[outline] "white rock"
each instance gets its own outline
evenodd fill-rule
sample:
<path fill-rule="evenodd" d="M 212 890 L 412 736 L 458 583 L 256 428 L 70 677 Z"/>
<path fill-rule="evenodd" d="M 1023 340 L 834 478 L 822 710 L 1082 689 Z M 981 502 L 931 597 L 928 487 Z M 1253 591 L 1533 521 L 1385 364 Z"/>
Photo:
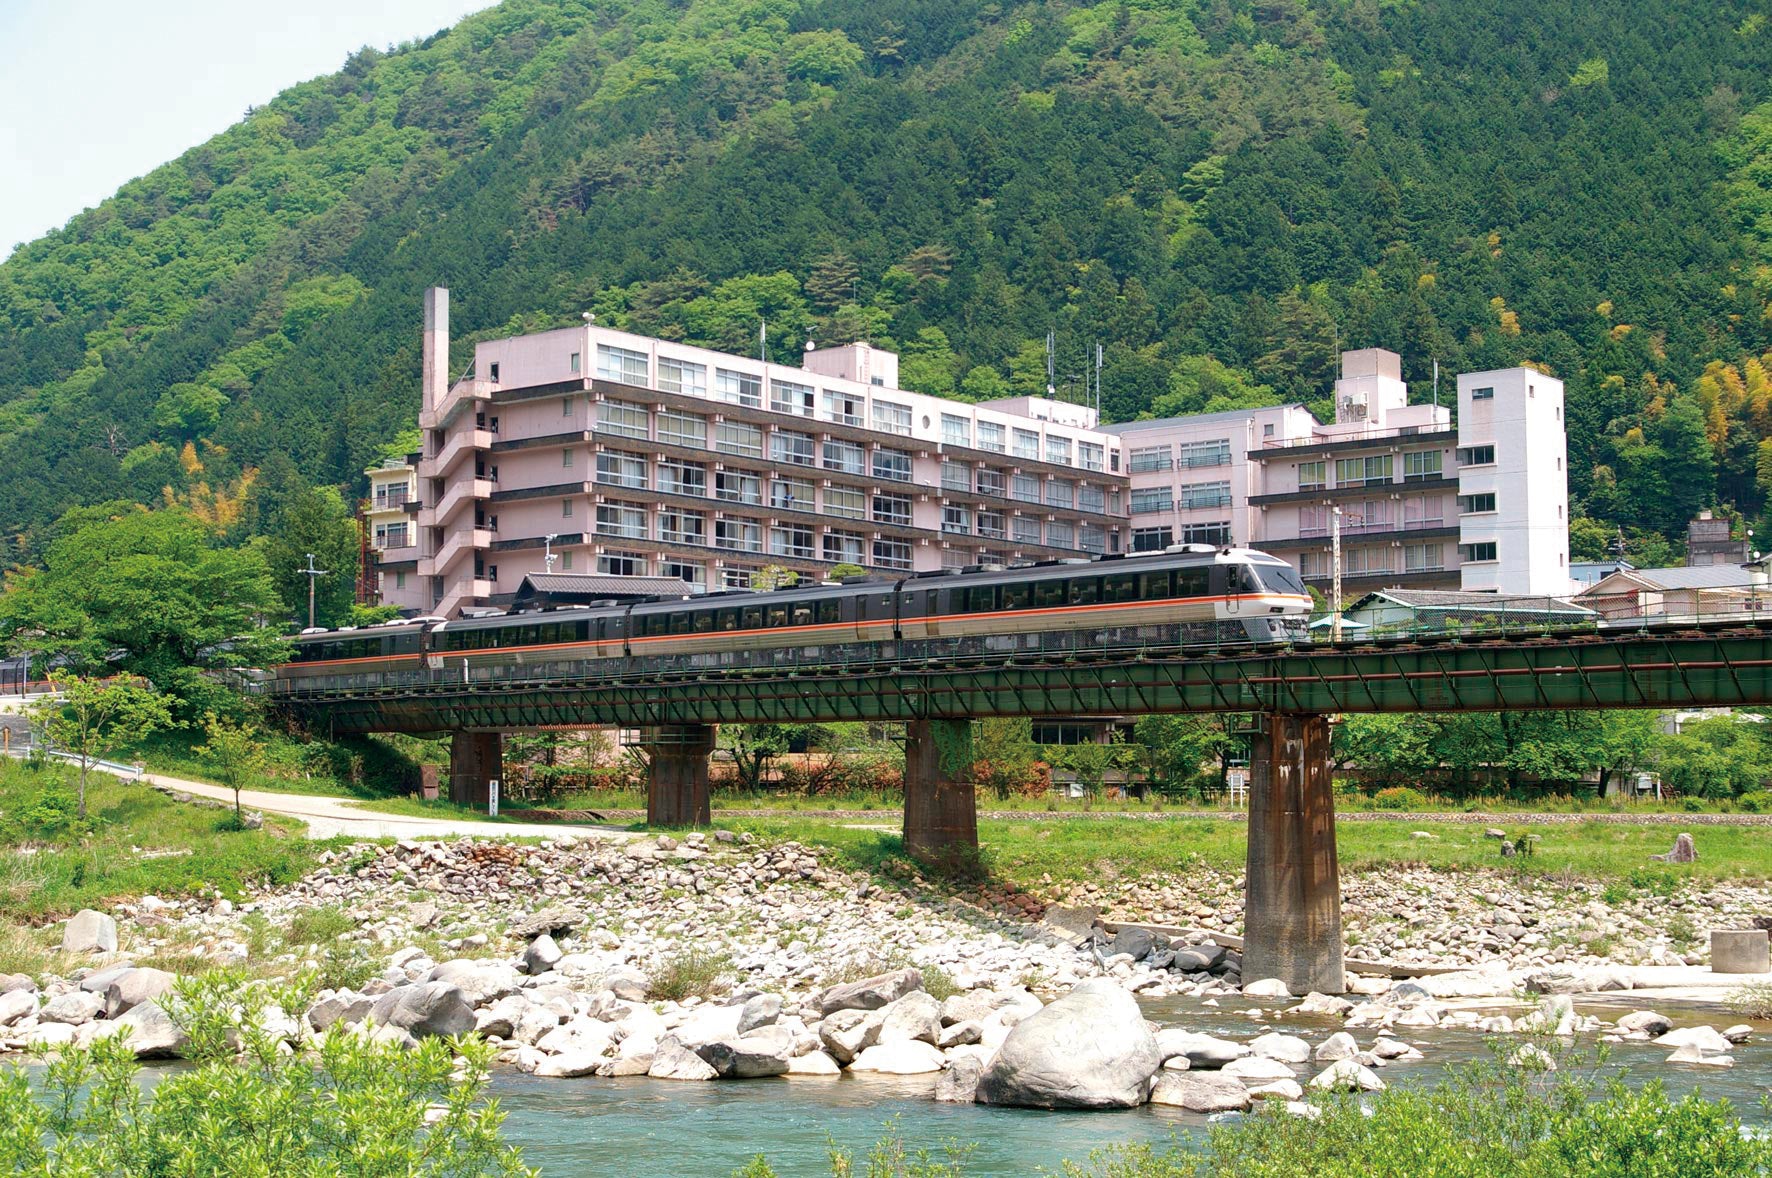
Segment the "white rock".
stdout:
<path fill-rule="evenodd" d="M 1311 1058 L 1311 1048 L 1307 1041 L 1299 1037 L 1275 1032 L 1262 1035 L 1250 1042 L 1249 1046 L 1255 1054 L 1288 1063 L 1305 1063 Z"/>
<path fill-rule="evenodd" d="M 1333 1034 L 1314 1050 L 1314 1058 L 1317 1062 L 1326 1063 L 1351 1058 L 1359 1053 L 1359 1047 L 1352 1035 L 1344 1031 L 1340 1031 Z"/>
<path fill-rule="evenodd" d="M 1220 1074 L 1238 1079 L 1247 1083 L 1264 1083 L 1269 1081 L 1294 1078 L 1293 1069 L 1282 1061 L 1262 1056 L 1251 1056 L 1229 1062 L 1222 1067 Z"/>
<path fill-rule="evenodd" d="M 1325 1090 L 1336 1089 L 1369 1091 L 1382 1091 L 1387 1086 L 1375 1073 L 1351 1060 L 1341 1060 L 1332 1064 L 1309 1082 L 1312 1088 Z"/>
<path fill-rule="evenodd" d="M 835 1059 L 822 1050 L 816 1050 L 789 1058 L 786 1074 L 792 1076 L 840 1076 L 841 1069 Z"/>
<path fill-rule="evenodd" d="M 945 1067 L 945 1059 L 934 1045 L 918 1040 L 904 1040 L 891 1043 L 880 1043 L 866 1049 L 849 1064 L 849 1071 L 860 1073 L 871 1072 L 885 1074 L 904 1075 L 940 1072 Z"/>
<path fill-rule="evenodd" d="M 1249 998 L 1289 998 L 1293 996 L 1284 982 L 1274 978 L 1256 980 L 1245 984 L 1242 988 L 1242 994 Z"/>

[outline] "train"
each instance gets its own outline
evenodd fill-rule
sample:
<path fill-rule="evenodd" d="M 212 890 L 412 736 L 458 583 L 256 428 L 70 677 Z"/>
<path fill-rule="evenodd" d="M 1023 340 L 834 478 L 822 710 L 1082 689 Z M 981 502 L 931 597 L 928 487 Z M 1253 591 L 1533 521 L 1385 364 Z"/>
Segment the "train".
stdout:
<path fill-rule="evenodd" d="M 432 618 L 298 635 L 291 661 L 269 670 L 266 681 L 272 694 L 352 693 L 389 688 L 640 676 L 665 672 L 719 672 L 777 668 L 905 665 L 966 658 L 1006 658 L 1132 649 L 1281 645 L 1304 640 L 1312 599 L 1295 569 L 1272 555 L 1249 549 L 1179 544 L 1163 551 L 880 578 L 877 574 L 764 591 L 732 591 L 534 610 L 449 620 Z"/>

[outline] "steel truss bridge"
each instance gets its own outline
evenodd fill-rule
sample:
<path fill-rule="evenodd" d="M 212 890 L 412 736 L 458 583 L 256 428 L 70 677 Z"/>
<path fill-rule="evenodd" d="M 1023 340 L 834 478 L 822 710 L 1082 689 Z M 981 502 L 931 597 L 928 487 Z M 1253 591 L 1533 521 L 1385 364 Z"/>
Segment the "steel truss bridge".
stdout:
<path fill-rule="evenodd" d="M 982 656 L 900 666 L 803 666 L 726 672 L 672 671 L 637 676 L 534 679 L 510 676 L 271 696 L 318 731 L 344 734 L 395 731 L 413 733 L 565 727 L 896 721 L 1030 715 L 1128 715 L 1167 712 L 1233 712 L 1291 714 L 1700 707 L 1772 705 L 1772 618 L 1639 626 L 1631 629 L 1416 635 L 1305 645 L 1274 650 L 1203 649 L 1070 651 L 1027 657 Z"/>

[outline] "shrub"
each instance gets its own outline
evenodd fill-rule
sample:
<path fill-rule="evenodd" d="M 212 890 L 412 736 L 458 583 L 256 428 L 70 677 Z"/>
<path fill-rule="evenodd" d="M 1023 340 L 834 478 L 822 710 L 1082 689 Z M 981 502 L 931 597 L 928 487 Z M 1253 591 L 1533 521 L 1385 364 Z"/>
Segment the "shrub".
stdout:
<path fill-rule="evenodd" d="M 1428 797 L 1420 791 L 1406 785 L 1381 789 L 1374 794 L 1374 803 L 1379 809 L 1396 810 L 1411 810 L 1425 807 L 1429 801 Z"/>
<path fill-rule="evenodd" d="M 322 945 L 333 941 L 356 926 L 356 920 L 335 905 L 302 910 L 290 919 L 284 931 L 284 939 L 291 945 Z"/>
<path fill-rule="evenodd" d="M 729 958 L 721 954 L 712 954 L 697 948 L 679 951 L 666 959 L 653 973 L 648 984 L 648 996 L 654 1000 L 679 1001 L 691 997 L 709 998 L 722 991 L 730 963 Z"/>
<path fill-rule="evenodd" d="M 1731 1011 L 1743 1017 L 1758 1020 L 1772 1020 L 1772 983 L 1762 982 L 1750 982 L 1730 992 L 1725 1001 Z"/>
<path fill-rule="evenodd" d="M 1750 813 L 1772 813 L 1772 791 L 1761 789 L 1742 794 L 1736 800 L 1736 804 L 1742 811 Z"/>

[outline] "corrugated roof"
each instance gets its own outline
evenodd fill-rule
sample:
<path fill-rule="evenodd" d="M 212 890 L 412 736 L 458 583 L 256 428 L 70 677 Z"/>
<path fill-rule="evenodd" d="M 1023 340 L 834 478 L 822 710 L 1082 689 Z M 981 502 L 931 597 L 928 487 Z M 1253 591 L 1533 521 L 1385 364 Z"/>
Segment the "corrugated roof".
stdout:
<path fill-rule="evenodd" d="M 1620 570 L 1623 574 L 1652 588 L 1667 590 L 1746 587 L 1753 583 L 1751 574 L 1746 568 L 1732 564 L 1705 566 Z"/>
<path fill-rule="evenodd" d="M 664 576 L 629 576 L 606 574 L 547 573 L 530 573 L 525 576 L 525 586 L 518 589 L 519 596 L 523 596 L 525 587 L 533 593 L 584 598 L 610 598 L 656 596 L 684 596 L 694 591 L 689 583 L 679 578 Z"/>

